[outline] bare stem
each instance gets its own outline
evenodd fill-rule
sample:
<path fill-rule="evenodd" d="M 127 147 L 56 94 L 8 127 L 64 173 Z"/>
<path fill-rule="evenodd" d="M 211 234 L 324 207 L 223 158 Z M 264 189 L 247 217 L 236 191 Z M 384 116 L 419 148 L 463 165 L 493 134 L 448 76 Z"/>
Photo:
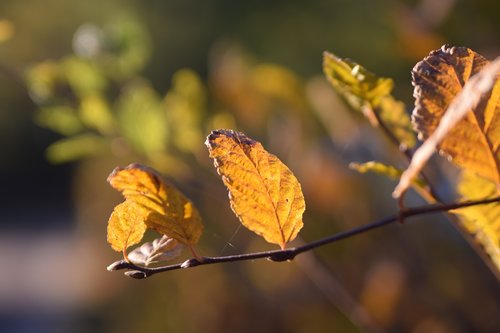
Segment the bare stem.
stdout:
<path fill-rule="evenodd" d="M 122 260 L 114 262 L 107 269 L 111 271 L 125 269 L 129 270 L 125 274 L 131 277 L 139 279 L 145 278 L 158 273 L 185 268 L 191 268 L 204 265 L 260 259 L 265 258 L 272 261 L 279 262 L 292 260 L 298 254 L 366 232 L 370 230 L 379 228 L 406 218 L 431 213 L 448 211 L 455 209 L 478 205 L 500 202 L 500 197 L 486 199 L 469 201 L 459 203 L 445 204 L 437 204 L 405 209 L 392 216 L 350 229 L 297 247 L 280 250 L 268 251 L 217 257 L 201 257 L 202 260 L 195 258 L 189 259 L 182 263 L 153 268 L 148 268 L 140 266 Z"/>

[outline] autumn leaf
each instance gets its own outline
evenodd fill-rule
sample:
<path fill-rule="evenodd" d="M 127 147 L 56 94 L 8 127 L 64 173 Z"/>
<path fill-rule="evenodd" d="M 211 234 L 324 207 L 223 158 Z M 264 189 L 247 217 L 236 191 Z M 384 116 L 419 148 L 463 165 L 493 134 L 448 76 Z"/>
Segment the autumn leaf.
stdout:
<path fill-rule="evenodd" d="M 268 242 L 279 245 L 283 249 L 287 243 L 293 240 L 303 226 L 302 215 L 305 209 L 305 203 L 300 184 L 290 170 L 274 155 L 267 152 L 259 142 L 253 140 L 240 132 L 223 129 L 211 132 L 205 143 L 209 150 L 210 155 L 214 160 L 214 164 L 229 192 L 231 207 L 244 226 L 262 237 Z"/>
<path fill-rule="evenodd" d="M 132 202 L 126 201 L 116 206 L 111 215 L 108 224 L 108 234 L 107 236 L 108 242 L 114 250 L 125 253 L 126 249 L 131 246 L 140 242 L 147 228 L 146 224 L 144 222 L 145 218 L 144 211 L 138 207 Z"/>
<path fill-rule="evenodd" d="M 372 172 L 377 174 L 384 175 L 389 178 L 395 180 L 399 180 L 403 173 L 403 171 L 393 166 L 384 164 L 380 162 L 374 161 L 371 161 L 363 163 L 350 163 L 348 167 L 359 172 L 359 173 L 363 173 Z M 411 184 L 414 190 L 418 192 L 421 196 L 430 202 L 434 202 L 436 200 L 430 196 L 428 192 L 426 183 L 419 179 L 413 179 Z"/>
<path fill-rule="evenodd" d="M 328 52 L 324 52 L 323 63 L 323 70 L 328 80 L 332 86 L 337 92 L 349 105 L 353 109 L 363 114 L 370 122 L 374 126 L 379 126 L 379 118 L 384 124 L 394 135 L 403 146 L 410 148 L 416 144 L 416 139 L 411 127 L 410 119 L 402 102 L 396 100 L 391 94 L 393 87 L 393 81 L 388 78 L 380 78 L 375 75 L 356 63 L 348 59 L 342 59 Z"/>
<path fill-rule="evenodd" d="M 423 167 L 436 148 L 459 166 L 500 184 L 500 79 L 497 75 L 500 71 L 500 58 L 490 63 L 478 54 L 467 48 L 459 47 L 449 48 L 445 46 L 441 49 L 434 51 L 413 69 L 413 78 L 415 89 L 414 94 L 416 98 L 413 114 L 413 121 L 421 139 L 427 139 L 423 146 L 416 152 L 409 167 L 394 192 L 394 197 L 399 197 L 408 186 L 410 181 Z"/>
<path fill-rule="evenodd" d="M 353 163 L 355 162 L 349 164 L 349 168 L 357 171 L 360 173 L 374 172 L 375 173 L 384 175 L 392 179 L 399 179 L 403 171 L 392 166 L 384 164 L 380 162 L 374 161 L 368 161 L 370 162 L 358 163 Z"/>
<path fill-rule="evenodd" d="M 488 64 L 487 60 L 480 55 L 465 47 L 445 47 L 432 53 L 421 62 L 416 65 L 413 71 L 413 82 L 415 86 L 415 108 L 413 112 L 413 121 L 421 139 L 425 140 L 435 131 L 447 108 L 463 89 L 465 84 Z M 479 99 L 465 118 L 458 123 L 455 127 L 450 129 L 438 147 L 445 154 L 451 157 L 453 162 L 497 183 L 500 183 L 500 85 L 499 71 L 497 68 L 492 75 L 495 84 L 485 86 L 487 92 L 479 91 L 476 95 Z M 464 101 L 473 99 L 474 96 L 464 96 Z"/>
<path fill-rule="evenodd" d="M 479 205 L 471 207 L 458 209 L 453 211 L 459 215 L 465 227 L 483 247 L 498 270 L 500 271 L 500 203 L 491 203 L 486 205 Z M 458 185 L 458 191 L 461 196 L 461 199 L 466 200 L 480 199 L 498 196 L 498 189 L 494 183 L 476 175 L 471 172 L 464 172 Z"/>
<path fill-rule="evenodd" d="M 160 176 L 153 169 L 137 164 L 132 164 L 126 167 L 119 167 L 115 168 L 108 178 L 109 184 L 123 194 L 127 202 L 131 202 L 141 208 L 136 212 L 142 216 L 141 210 L 145 210 L 144 222 L 148 227 L 162 234 L 170 236 L 180 242 L 188 245 L 192 245 L 196 244 L 201 236 L 203 229 L 200 216 L 197 210 L 192 203 L 179 191 L 174 187 L 162 180 Z"/>

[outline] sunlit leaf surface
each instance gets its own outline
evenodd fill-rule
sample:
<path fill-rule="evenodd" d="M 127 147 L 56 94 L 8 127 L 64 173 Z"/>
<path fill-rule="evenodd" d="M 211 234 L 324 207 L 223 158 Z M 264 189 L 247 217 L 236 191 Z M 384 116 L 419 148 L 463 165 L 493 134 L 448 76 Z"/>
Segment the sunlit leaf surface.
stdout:
<path fill-rule="evenodd" d="M 378 121 L 374 113 L 376 113 L 381 120 L 402 144 L 407 147 L 413 147 L 417 141 L 411 128 L 410 119 L 405 110 L 404 104 L 394 99 L 391 94 L 393 83 L 392 79 L 378 77 L 358 64 L 348 59 L 342 59 L 328 52 L 324 52 L 323 63 L 323 70 L 329 82 L 341 97 L 356 111 L 363 113 L 373 125 L 378 125 Z"/>
<path fill-rule="evenodd" d="M 497 269 L 500 270 L 500 203 L 490 203 L 492 204 L 474 206 L 454 211 L 459 214 L 465 226 L 468 230 L 483 247 L 490 257 Z M 463 200 L 483 199 L 484 198 L 499 196 L 499 191 L 494 183 L 478 176 L 470 172 L 464 172 L 458 186 L 458 190 Z"/>
<path fill-rule="evenodd" d="M 141 240 L 147 227 L 144 221 L 145 217 L 144 214 L 145 212 L 130 201 L 126 201 L 116 206 L 111 215 L 108 223 L 107 236 L 108 242 L 115 251 L 125 251 L 130 246 L 139 243 Z"/>
<path fill-rule="evenodd" d="M 218 130 L 212 132 L 207 138 L 206 144 L 213 159 L 216 168 L 228 190 L 232 209 L 244 226 L 262 236 L 268 242 L 280 245 L 283 249 L 286 244 L 295 238 L 303 225 L 302 216 L 305 209 L 305 203 L 300 184 L 290 170 L 274 155 L 267 152 L 260 143 L 251 139 L 242 133 L 230 130 Z"/>
<path fill-rule="evenodd" d="M 189 200 L 179 191 L 176 188 L 162 180 L 160 176 L 153 170 L 147 167 L 137 164 L 132 164 L 126 167 L 118 167 L 112 172 L 108 178 L 110 185 L 122 193 L 126 199 L 140 207 L 137 213 L 142 214 L 142 210 L 147 211 L 143 221 L 148 227 L 157 231 L 162 234 L 169 236 L 184 244 L 192 245 L 196 244 L 201 236 L 203 229 L 200 216 L 197 210 Z"/>
<path fill-rule="evenodd" d="M 414 94 L 416 98 L 414 111 L 412 117 L 420 139 L 425 140 L 435 131 L 446 110 L 453 100 L 472 76 L 478 73 L 488 62 L 484 57 L 465 47 L 445 47 L 432 52 L 422 61 L 417 64 L 412 72 L 415 89 Z M 477 106 L 452 128 L 438 146 L 442 153 L 448 156 L 458 165 L 474 172 L 497 183 L 500 183 L 500 79 L 497 75 L 497 79 L 492 89 L 487 93 L 482 95 Z"/>

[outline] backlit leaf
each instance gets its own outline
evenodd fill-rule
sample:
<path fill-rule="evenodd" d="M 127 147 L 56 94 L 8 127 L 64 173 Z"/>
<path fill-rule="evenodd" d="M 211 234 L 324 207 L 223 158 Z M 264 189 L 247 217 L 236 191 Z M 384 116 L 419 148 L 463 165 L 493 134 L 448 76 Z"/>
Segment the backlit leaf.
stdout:
<path fill-rule="evenodd" d="M 171 260 L 179 256 L 183 249 L 183 245 L 174 239 L 164 235 L 162 237 L 156 239 L 151 242 L 147 242 L 143 244 L 139 247 L 135 249 L 128 254 L 128 258 L 132 263 L 148 266 L 156 262 Z"/>
<path fill-rule="evenodd" d="M 168 139 L 168 131 L 166 114 L 159 97 L 149 84 L 141 81 L 135 81 L 127 86 L 120 97 L 117 106 L 117 118 L 121 133 L 126 140 L 138 151 L 144 154 L 149 155 L 160 152 L 161 153 L 165 152 Z"/>
<path fill-rule="evenodd" d="M 395 180 L 399 180 L 403 173 L 403 171 L 392 166 L 384 164 L 380 162 L 374 161 L 371 161 L 363 163 L 350 163 L 349 168 L 357 171 L 363 173 L 371 172 L 387 176 L 391 179 Z M 418 179 L 413 179 L 411 184 L 414 190 L 418 192 L 421 196 L 425 198 L 430 202 L 434 202 L 434 198 L 429 195 L 426 184 L 422 180 Z"/>
<path fill-rule="evenodd" d="M 416 98 L 413 121 L 421 139 L 426 139 L 425 143 L 415 152 L 410 165 L 403 175 L 393 194 L 397 198 L 406 190 L 411 180 L 418 174 L 437 147 L 457 165 L 500 184 L 500 76 L 500 57 L 490 64 L 481 56 L 467 48 L 449 48 L 445 46 L 441 49 L 433 52 L 421 62 L 416 65 L 413 72 L 415 89 L 414 94 Z"/>
<path fill-rule="evenodd" d="M 348 167 L 361 173 L 373 172 L 375 173 L 384 175 L 392 179 L 399 179 L 403 171 L 392 166 L 383 164 L 384 163 L 373 161 L 362 163 L 350 163 Z"/>
<path fill-rule="evenodd" d="M 67 57 L 59 64 L 60 68 L 60 72 L 65 78 L 75 93 L 80 97 L 82 97 L 88 94 L 97 94 L 101 92 L 106 88 L 107 82 L 102 72 L 96 64 L 78 57 Z"/>
<path fill-rule="evenodd" d="M 15 28 L 12 22 L 12 21 L 4 19 L 0 19 L 0 44 L 10 40 L 15 33 Z"/>
<path fill-rule="evenodd" d="M 303 225 L 302 216 L 305 209 L 305 203 L 300 184 L 290 170 L 274 155 L 267 152 L 259 142 L 253 140 L 242 133 L 231 130 L 218 130 L 212 132 L 207 138 L 206 142 L 210 155 L 214 160 L 214 164 L 228 190 L 232 210 L 238 217 L 244 226 L 261 236 L 268 242 L 279 245 L 283 248 L 296 237 Z"/>
<path fill-rule="evenodd" d="M 101 96 L 96 94 L 97 95 L 89 95 L 82 98 L 80 105 L 79 111 L 79 115 L 83 123 L 87 126 L 91 128 L 95 129 L 101 133 L 106 134 L 112 133 L 114 126 L 114 120 L 110 108 L 105 99 Z"/>
<path fill-rule="evenodd" d="M 375 75 L 356 63 L 348 59 L 342 59 L 328 52 L 324 52 L 323 65 L 323 70 L 329 82 L 341 97 L 356 111 L 363 113 L 368 119 L 372 125 L 378 126 L 379 121 L 377 117 L 384 122 L 385 126 L 392 132 L 402 145 L 410 148 L 415 145 L 416 139 L 411 128 L 410 119 L 405 110 L 404 104 L 394 99 L 391 93 L 393 86 L 393 80 L 386 78 L 380 78 Z"/>
<path fill-rule="evenodd" d="M 51 144 L 46 150 L 46 156 L 49 161 L 53 163 L 62 163 L 76 160 L 88 156 L 101 154 L 109 150 L 109 142 L 106 138 L 88 133 L 65 138 L 64 138 Z"/>
<path fill-rule="evenodd" d="M 412 72 L 415 89 L 414 93 L 416 100 L 412 118 L 421 140 L 427 139 L 436 129 L 446 110 L 450 105 L 452 101 L 462 90 L 471 77 L 480 72 L 488 63 L 484 57 L 465 47 L 445 47 L 432 52 L 422 61 L 417 64 Z M 481 96 L 475 107 L 455 126 L 451 128 L 438 146 L 442 153 L 451 157 L 454 163 L 500 184 L 500 77 L 497 76 L 496 82 L 490 90 Z M 471 99 L 470 95 L 467 99 Z"/>
<path fill-rule="evenodd" d="M 200 147 L 199 142 L 201 142 L 203 137 L 201 130 L 201 123 L 205 115 L 206 103 L 206 95 L 205 88 L 201 80 L 196 73 L 187 69 L 183 69 L 176 72 L 172 79 L 172 87 L 168 92 L 164 101 L 168 120 L 169 128 L 173 142 L 180 151 L 193 153 L 199 151 Z"/>
<path fill-rule="evenodd" d="M 143 215 L 145 211 L 139 207 L 136 207 L 134 203 L 130 201 L 126 201 L 116 206 L 109 219 L 107 233 L 107 238 L 112 248 L 116 251 L 120 251 L 124 252 L 129 246 L 139 243 L 141 240 L 147 227 L 144 222 L 145 216 Z"/>
<path fill-rule="evenodd" d="M 467 229 L 484 248 L 498 270 L 500 270 L 500 203 L 491 203 L 484 205 L 479 205 L 455 210 L 454 212 L 459 214 L 463 223 Z M 461 199 L 466 200 L 480 199 L 498 196 L 498 190 L 495 184 L 470 172 L 464 172 L 458 186 L 458 191 L 461 195 Z"/>
<path fill-rule="evenodd" d="M 155 230 L 160 233 L 171 237 L 182 243 L 189 245 L 193 245 L 197 243 L 202 233 L 203 227 L 199 213 L 192 203 L 179 191 L 174 187 L 166 182 L 153 170 L 147 167 L 137 164 L 132 164 L 126 167 L 116 167 L 107 179 L 112 187 L 121 192 L 126 200 L 136 204 L 147 212 L 144 222 L 150 228 Z"/>
<path fill-rule="evenodd" d="M 77 114 L 77 112 L 73 107 L 62 105 L 57 106 L 47 107 L 42 108 L 36 113 L 35 118 L 36 123 L 41 126 L 46 127 L 58 133 L 66 136 L 75 134 L 81 132 L 83 129 L 83 125 Z"/>

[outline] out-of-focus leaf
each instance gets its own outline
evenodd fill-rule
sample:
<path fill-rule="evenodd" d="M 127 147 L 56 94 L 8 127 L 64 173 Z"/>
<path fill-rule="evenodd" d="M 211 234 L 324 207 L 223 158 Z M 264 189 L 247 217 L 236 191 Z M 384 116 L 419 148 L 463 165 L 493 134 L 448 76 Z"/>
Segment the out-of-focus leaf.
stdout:
<path fill-rule="evenodd" d="M 275 64 L 261 64 L 252 68 L 251 73 L 251 78 L 252 84 L 259 93 L 268 98 L 287 103 L 294 109 L 303 110 L 307 108 L 305 91 L 301 81 L 293 72 L 286 68 Z"/>
<path fill-rule="evenodd" d="M 90 94 L 97 94 L 101 92 L 106 88 L 107 82 L 103 74 L 96 64 L 95 64 L 90 61 L 75 57 L 68 57 L 61 62 L 61 75 L 64 75 L 67 81 L 76 94 L 80 97 Z"/>
<path fill-rule="evenodd" d="M 183 249 L 183 245 L 174 239 L 164 235 L 162 237 L 156 239 L 151 242 L 147 242 L 143 244 L 139 247 L 135 249 L 128 254 L 128 258 L 132 263 L 148 266 L 158 262 L 171 260 L 179 256 Z"/>
<path fill-rule="evenodd" d="M 214 160 L 214 164 L 228 190 L 232 210 L 238 217 L 244 226 L 261 236 L 268 242 L 279 245 L 283 248 L 296 237 L 303 225 L 302 216 L 305 209 L 305 203 L 300 184 L 290 170 L 274 155 L 267 152 L 260 143 L 249 138 L 242 133 L 229 130 L 218 130 L 212 132 L 207 138 L 206 142 L 210 155 Z"/>
<path fill-rule="evenodd" d="M 59 71 L 57 63 L 50 61 L 44 61 L 28 69 L 25 75 L 30 94 L 31 97 L 38 103 L 44 102 L 51 98 L 55 92 L 56 83 L 58 79 Z"/>
<path fill-rule="evenodd" d="M 394 180 L 398 180 L 403 172 L 403 171 L 392 166 L 383 164 L 384 163 L 373 161 L 361 163 L 353 163 L 355 162 L 349 164 L 349 168 L 357 171 L 361 173 L 373 172 L 379 174 L 384 175 Z"/>
<path fill-rule="evenodd" d="M 150 52 L 150 39 L 149 35 L 145 30 L 145 25 L 140 22 L 134 17 L 123 15 L 119 15 L 103 28 L 104 39 L 104 43 L 103 47 L 105 52 L 103 56 L 105 63 L 105 68 L 109 74 L 116 78 L 121 79 L 132 76 L 140 71 L 144 66 L 149 58 Z"/>
<path fill-rule="evenodd" d="M 109 148 L 109 144 L 107 140 L 99 136 L 91 134 L 84 134 L 75 136 L 59 140 L 49 146 L 46 151 L 46 155 L 48 160 L 53 163 L 62 163 L 76 160 L 91 155 L 96 155 L 104 152 Z"/>
<path fill-rule="evenodd" d="M 98 95 L 89 95 L 82 98 L 79 110 L 79 115 L 82 121 L 85 125 L 89 127 L 97 130 L 103 134 L 109 134 L 113 130 L 114 126 L 114 121 L 113 116 L 106 101 L 102 96 Z"/>
<path fill-rule="evenodd" d="M 468 48 L 443 46 L 440 50 L 434 51 L 421 62 L 416 65 L 413 72 L 416 98 L 413 119 L 421 139 L 426 139 L 425 143 L 415 152 L 410 165 L 401 178 L 400 182 L 394 191 L 393 196 L 398 197 L 404 192 L 413 178 L 418 174 L 437 147 L 459 166 L 500 184 L 500 76 L 500 57 L 491 63 Z"/>
<path fill-rule="evenodd" d="M 71 107 L 62 105 L 57 105 L 59 106 L 45 107 L 38 111 L 35 116 L 35 122 L 40 126 L 46 127 L 56 132 L 66 136 L 75 134 L 83 130 L 83 125 L 80 120 L 77 114 L 77 111 Z"/>
<path fill-rule="evenodd" d="M 392 166 L 383 164 L 384 163 L 373 161 L 362 163 L 350 163 L 348 167 L 361 173 L 374 172 L 374 173 L 384 175 L 394 180 L 399 180 L 403 173 L 403 170 L 401 170 Z M 428 195 L 425 182 L 419 179 L 413 179 L 412 182 L 413 187 L 418 193 L 431 202 L 435 201 Z"/>
<path fill-rule="evenodd" d="M 145 216 L 143 215 L 145 211 L 136 206 L 132 201 L 125 201 L 115 207 L 108 221 L 107 236 L 108 242 L 115 251 L 124 252 L 129 247 L 140 242 L 142 239 L 147 227 L 144 222 Z"/>
<path fill-rule="evenodd" d="M 202 140 L 201 123 L 205 112 L 206 104 L 206 93 L 203 84 L 197 74 L 186 68 L 175 73 L 172 80 L 173 86 L 168 92 L 165 98 L 165 107 L 167 111 L 167 116 L 173 142 L 178 149 L 185 152 L 195 152 L 199 150 L 199 144 Z"/>
<path fill-rule="evenodd" d="M 416 142 L 415 136 L 411 128 L 410 119 L 404 108 L 404 104 L 394 99 L 391 94 L 393 83 L 392 79 L 378 77 L 358 64 L 348 59 L 342 59 L 328 52 L 324 52 L 323 65 L 323 70 L 329 82 L 341 97 L 356 111 L 363 113 L 374 126 L 378 126 L 378 120 L 374 113 L 382 120 L 387 128 L 394 134 L 401 144 L 410 148 L 414 146 Z"/>
<path fill-rule="evenodd" d="M 451 47 L 443 46 L 441 49 L 431 52 L 429 56 L 415 66 L 412 72 L 415 89 L 414 94 L 416 98 L 412 118 L 420 139 L 425 140 L 436 130 L 449 106 L 459 93 L 463 91 L 464 86 L 474 75 L 478 73 L 489 63 L 484 57 L 465 47 Z M 494 181 L 500 184 L 500 78 L 495 70 L 493 77 L 496 82 L 489 87 L 488 92 L 477 91 L 478 87 L 473 89 L 476 96 L 465 96 L 464 101 L 476 98 L 477 102 L 472 108 L 472 113 L 468 107 L 463 109 L 467 114 L 465 118 L 461 120 L 453 127 L 448 128 L 444 138 L 438 146 L 442 153 L 451 157 L 454 163 L 477 173 L 482 176 Z"/>
<path fill-rule="evenodd" d="M 162 180 L 160 176 L 153 169 L 137 164 L 132 164 L 126 167 L 116 167 L 108 177 L 108 181 L 112 187 L 121 192 L 127 201 L 133 202 L 147 211 L 147 214 L 144 221 L 148 227 L 177 240 L 182 243 L 189 245 L 193 245 L 197 243 L 203 231 L 203 227 L 199 213 L 192 203 L 179 191 L 176 188 Z"/>
<path fill-rule="evenodd" d="M 328 80 L 331 84 L 349 103 L 355 110 L 360 110 L 366 102 L 370 103 L 372 107 L 378 106 L 382 97 L 388 96 L 392 90 L 393 86 L 393 80 L 386 78 L 379 78 L 358 64 L 348 59 L 342 59 L 329 52 L 324 52 L 323 65 L 323 70 Z"/>
<path fill-rule="evenodd" d="M 15 29 L 13 24 L 10 20 L 0 19 L 0 44 L 5 42 L 11 39 L 15 32 Z"/>
<path fill-rule="evenodd" d="M 490 257 L 496 268 L 500 270 L 500 203 L 492 203 L 485 205 L 479 205 L 455 210 L 454 212 L 459 214 L 463 223 L 467 229 L 484 248 Z M 463 200 L 471 200 L 499 196 L 499 191 L 496 185 L 492 182 L 478 176 L 471 172 L 464 172 L 458 186 L 458 191 Z"/>
<path fill-rule="evenodd" d="M 119 100 L 117 107 L 117 116 L 122 135 L 130 142 L 135 149 L 144 154 L 152 154 L 165 151 L 168 137 L 167 119 L 161 102 L 159 97 L 156 93 L 150 86 L 143 82 L 136 82 L 126 88 Z"/>
<path fill-rule="evenodd" d="M 378 112 L 380 117 L 399 141 L 405 148 L 410 148 L 414 147 L 417 141 L 416 136 L 412 128 L 410 118 L 406 112 L 404 103 L 395 99 L 391 96 L 382 97 L 379 105 L 374 112 Z"/>

